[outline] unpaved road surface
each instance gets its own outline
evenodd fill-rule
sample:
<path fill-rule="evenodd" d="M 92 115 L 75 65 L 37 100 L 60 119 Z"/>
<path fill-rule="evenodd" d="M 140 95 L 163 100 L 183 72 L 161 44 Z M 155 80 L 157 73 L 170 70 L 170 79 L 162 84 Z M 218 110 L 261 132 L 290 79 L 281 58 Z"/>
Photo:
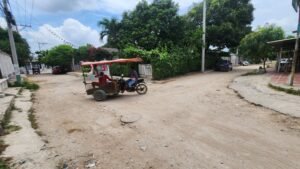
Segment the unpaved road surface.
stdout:
<path fill-rule="evenodd" d="M 300 168 L 300 131 L 291 128 L 281 121 L 291 120 L 268 109 L 252 105 L 238 97 L 228 86 L 233 79 L 241 73 L 240 70 L 226 73 L 216 72 L 201 74 L 194 74 L 166 81 L 148 84 L 149 88 L 147 95 L 140 96 L 134 93 L 130 94 L 126 93 L 118 97 L 110 99 L 104 102 L 95 102 L 92 97 L 85 94 L 81 78 L 68 75 L 44 75 L 31 78 L 40 84 L 41 88 L 36 94 L 36 102 L 34 106 L 36 110 L 40 129 L 45 135 L 43 139 L 49 140 L 47 147 L 56 153 L 56 159 L 61 166 L 64 162 L 70 167 L 84 168 L 87 160 L 93 160 L 90 165 L 100 169 L 169 169 L 240 168 L 259 169 L 263 168 L 278 169 L 295 169 Z M 124 116 L 139 117 L 139 120 L 131 124 L 122 124 L 119 119 Z"/>

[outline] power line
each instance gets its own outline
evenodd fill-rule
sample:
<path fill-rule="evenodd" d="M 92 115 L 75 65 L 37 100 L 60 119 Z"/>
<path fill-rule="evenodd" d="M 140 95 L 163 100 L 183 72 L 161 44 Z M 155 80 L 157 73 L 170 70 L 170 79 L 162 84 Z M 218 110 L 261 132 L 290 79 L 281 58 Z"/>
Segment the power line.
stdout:
<path fill-rule="evenodd" d="M 32 18 L 34 6 L 34 0 L 32 0 L 31 12 L 30 17 L 30 26 L 32 22 Z"/>
<path fill-rule="evenodd" d="M 53 36 L 61 41 L 65 44 L 69 45 L 73 47 L 78 47 L 79 45 L 73 43 L 67 40 L 63 37 L 54 31 L 49 27 L 46 25 L 42 23 L 36 18 L 34 17 L 32 13 L 34 12 L 32 12 L 31 11 L 30 20 L 30 25 L 27 25 L 27 20 L 25 19 L 25 24 L 20 24 L 20 26 L 24 27 L 21 30 L 27 27 L 32 28 L 32 26 L 31 26 L 33 22 L 36 22 L 37 24 L 44 25 L 44 26 L 48 32 L 52 34 Z M 25 0 L 24 3 L 25 1 L 25 6 L 24 8 L 18 4 L 17 0 L 15 0 L 16 3 L 19 8 L 20 6 L 20 9 L 25 11 L 25 15 L 27 16 L 27 1 Z M 34 2 L 33 1 L 35 0 L 32 0 L 32 11 L 33 11 Z M 28 17 L 24 17 L 26 18 Z"/>
<path fill-rule="evenodd" d="M 27 0 L 25 0 L 25 25 L 27 25 Z"/>

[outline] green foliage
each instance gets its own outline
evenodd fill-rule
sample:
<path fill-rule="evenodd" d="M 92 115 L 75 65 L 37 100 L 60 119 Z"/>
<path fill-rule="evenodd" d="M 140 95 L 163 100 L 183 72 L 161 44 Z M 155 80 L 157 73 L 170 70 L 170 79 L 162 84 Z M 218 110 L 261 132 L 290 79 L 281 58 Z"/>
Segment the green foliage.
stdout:
<path fill-rule="evenodd" d="M 184 35 L 183 22 L 181 18 L 177 13 L 178 11 L 178 5 L 171 0 L 155 0 L 150 4 L 145 0 L 139 2 L 134 10 L 130 12 L 125 12 L 121 21 L 119 22 L 115 19 L 107 20 L 109 19 L 104 19 L 97 24 L 104 28 L 100 34 L 102 38 L 107 35 L 108 37 L 108 46 L 113 47 L 119 48 L 123 48 L 127 46 L 134 46 L 148 50 L 151 50 L 163 46 L 170 46 L 180 42 Z"/>
<path fill-rule="evenodd" d="M 27 42 L 24 38 L 22 38 L 20 34 L 16 32 L 13 32 L 16 48 L 18 59 L 20 65 L 23 66 L 31 59 L 30 52 L 30 48 Z M 0 49 L 10 55 L 11 55 L 11 50 L 9 41 L 8 34 L 7 30 L 3 29 L 0 26 L 0 38 L 1 36 L 0 43 Z"/>
<path fill-rule="evenodd" d="M 116 47 L 118 44 L 119 39 L 118 38 L 118 34 L 121 27 L 120 28 L 121 24 L 118 21 L 118 20 L 114 18 L 110 20 L 106 18 L 105 18 L 98 22 L 98 26 L 103 29 L 100 34 L 100 39 L 103 40 L 106 35 L 108 37 L 106 46 L 109 47 Z"/>
<path fill-rule="evenodd" d="M 208 0 L 207 5 L 207 48 L 210 46 L 214 46 L 221 50 L 225 48 L 236 48 L 239 44 L 240 40 L 247 34 L 251 31 L 251 23 L 253 20 L 253 6 L 249 0 Z M 195 4 L 193 8 L 188 12 L 187 16 L 187 20 L 191 22 L 195 26 L 202 27 L 203 7 L 203 2 Z"/>
<path fill-rule="evenodd" d="M 278 27 L 274 25 L 266 25 L 266 26 L 258 28 L 257 30 L 249 34 L 244 38 L 242 40 L 239 49 L 240 49 L 240 53 L 243 57 L 255 62 L 263 61 L 264 63 L 264 69 L 265 67 L 265 63 L 268 58 L 273 60 L 276 56 L 276 54 L 270 45 L 267 44 L 267 42 L 277 40 L 283 39 L 285 36 L 284 37 L 284 32 L 281 27 Z"/>
<path fill-rule="evenodd" d="M 274 85 L 270 83 L 269 84 L 268 86 L 273 89 L 279 91 L 294 95 L 299 96 L 300 96 L 300 90 L 298 90 L 291 88 L 286 88 Z"/>
<path fill-rule="evenodd" d="M 38 84 L 28 81 L 24 81 L 23 83 L 23 87 L 26 89 L 34 91 L 38 90 L 40 88 Z"/>
<path fill-rule="evenodd" d="M 165 51 L 157 52 L 159 51 L 152 51 L 155 53 L 159 55 L 159 57 L 152 57 L 151 59 L 153 74 L 153 79 L 159 80 L 171 77 L 178 75 L 181 75 L 192 71 L 196 71 L 200 69 L 201 67 L 201 60 L 199 56 L 195 55 L 192 53 L 187 53 L 184 49 L 180 48 L 176 48 L 169 52 Z"/>
<path fill-rule="evenodd" d="M 123 73 L 126 77 L 127 76 L 130 74 L 130 65 L 126 64 L 112 64 L 110 67 L 110 69 L 111 75 L 116 76 L 121 76 Z"/>
<path fill-rule="evenodd" d="M 17 83 L 11 84 L 9 84 L 9 87 L 22 87 L 29 90 L 35 91 L 39 89 L 40 88 L 39 85 L 33 82 L 27 81 L 29 80 L 24 80 L 21 84 Z"/>
<path fill-rule="evenodd" d="M 59 45 L 49 50 L 47 55 L 42 59 L 45 64 L 52 66 L 59 66 L 70 67 L 72 59 L 72 58 L 75 54 L 75 51 L 71 46 L 67 45 Z"/>
<path fill-rule="evenodd" d="M 5 159 L 1 158 L 0 159 L 0 169 L 10 169 L 10 168 L 7 161 Z"/>

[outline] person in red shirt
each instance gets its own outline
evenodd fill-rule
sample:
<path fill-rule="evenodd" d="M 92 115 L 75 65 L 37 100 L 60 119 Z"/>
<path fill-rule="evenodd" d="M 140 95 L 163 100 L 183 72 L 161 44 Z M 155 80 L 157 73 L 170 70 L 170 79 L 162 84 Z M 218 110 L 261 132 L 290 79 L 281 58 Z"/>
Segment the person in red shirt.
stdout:
<path fill-rule="evenodd" d="M 107 85 L 107 80 L 111 81 L 113 80 L 102 72 L 100 72 L 99 79 L 99 81 L 97 82 L 92 82 L 92 85 L 94 89 L 95 87 L 96 86 L 102 87 Z"/>

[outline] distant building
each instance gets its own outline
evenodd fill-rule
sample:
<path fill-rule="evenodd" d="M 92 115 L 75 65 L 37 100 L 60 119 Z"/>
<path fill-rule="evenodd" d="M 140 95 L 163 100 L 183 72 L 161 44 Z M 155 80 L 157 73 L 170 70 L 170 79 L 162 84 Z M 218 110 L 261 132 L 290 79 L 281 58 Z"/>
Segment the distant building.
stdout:
<path fill-rule="evenodd" d="M 10 79 L 15 73 L 13 64 L 11 58 L 8 54 L 5 53 L 0 50 L 0 93 L 4 91 L 4 90 L 8 88 L 8 79 Z"/>
<path fill-rule="evenodd" d="M 294 55 L 296 38 L 292 38 L 290 39 L 285 39 L 274 41 L 268 42 L 269 45 L 273 46 L 275 50 L 277 53 L 277 71 L 280 72 L 287 72 L 291 71 L 293 56 Z M 299 51 L 296 66 L 296 71 L 299 72 L 300 72 L 300 49 Z"/>

